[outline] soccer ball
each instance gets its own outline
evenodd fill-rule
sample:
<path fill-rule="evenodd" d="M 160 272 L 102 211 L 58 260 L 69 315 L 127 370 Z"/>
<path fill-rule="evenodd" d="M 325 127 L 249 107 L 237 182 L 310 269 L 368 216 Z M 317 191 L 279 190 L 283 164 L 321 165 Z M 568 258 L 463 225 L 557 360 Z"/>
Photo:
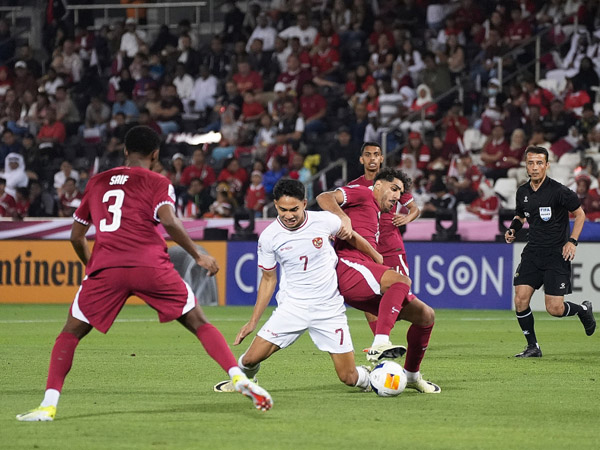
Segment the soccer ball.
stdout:
<path fill-rule="evenodd" d="M 384 361 L 375 367 L 370 374 L 370 384 L 373 390 L 378 396 L 385 397 L 391 397 L 399 395 L 404 391 L 407 383 L 407 378 L 402 366 L 395 362 L 391 361 Z"/>

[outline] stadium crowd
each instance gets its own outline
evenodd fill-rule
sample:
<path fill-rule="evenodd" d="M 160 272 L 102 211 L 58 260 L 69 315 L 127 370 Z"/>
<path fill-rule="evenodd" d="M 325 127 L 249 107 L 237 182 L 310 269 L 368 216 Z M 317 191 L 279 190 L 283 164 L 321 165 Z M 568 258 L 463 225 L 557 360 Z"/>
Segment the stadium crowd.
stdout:
<path fill-rule="evenodd" d="M 359 152 L 362 142 L 387 140 L 390 164 L 404 170 L 414 181 L 413 193 L 425 215 L 433 216 L 438 209 L 459 208 L 461 216 L 492 220 L 500 207 L 509 205 L 518 184 L 527 178 L 522 162 L 524 151 L 529 143 L 547 147 L 555 168 L 549 175 L 575 189 L 590 221 L 600 218 L 598 91 L 600 84 L 600 0 L 447 1 L 443 0 L 269 0 L 249 2 L 244 12 L 234 0 L 223 4 L 223 31 L 202 42 L 187 20 L 180 21 L 175 32 L 165 25 L 152 37 L 132 17 L 103 25 L 98 31 L 54 17 L 45 43 L 48 59 L 33 57 L 42 52 L 18 43 L 7 19 L 0 19 L 0 170 L 0 217 L 69 217 L 78 205 L 90 175 L 123 164 L 123 136 L 133 125 L 144 124 L 158 131 L 164 139 L 160 164 L 153 169 L 169 177 L 176 190 L 180 217 L 230 217 L 237 206 L 245 206 L 260 216 L 278 178 L 291 177 L 307 183 L 309 199 L 362 173 Z M 543 30 L 541 82 L 528 73 L 520 74 L 501 86 L 497 63 L 502 57 L 502 77 L 506 79 L 534 57 L 531 47 L 519 48 L 528 38 Z M 172 138 L 178 133 L 204 134 L 220 132 L 220 142 L 195 146 Z M 309 181 L 315 173 L 342 157 L 348 162 L 347 180 L 334 169 L 315 182 Z"/>

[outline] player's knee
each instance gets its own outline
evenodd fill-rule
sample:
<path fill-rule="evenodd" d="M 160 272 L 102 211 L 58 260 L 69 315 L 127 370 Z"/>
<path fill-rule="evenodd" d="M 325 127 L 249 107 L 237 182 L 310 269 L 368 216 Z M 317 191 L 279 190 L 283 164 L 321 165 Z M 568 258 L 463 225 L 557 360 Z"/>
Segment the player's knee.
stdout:
<path fill-rule="evenodd" d="M 529 303 L 530 299 L 526 296 L 515 295 L 514 302 L 516 311 L 522 311 L 526 309 L 529 305 Z"/>
<path fill-rule="evenodd" d="M 546 309 L 549 314 L 556 317 L 561 317 L 564 311 L 564 307 L 563 303 L 559 303 L 561 304 L 554 305 L 554 304 L 550 305 L 546 305 Z"/>
<path fill-rule="evenodd" d="M 427 305 L 426 304 L 422 315 L 423 319 L 423 325 L 421 326 L 430 326 L 434 324 L 435 320 L 435 313 L 434 309 Z"/>
<path fill-rule="evenodd" d="M 396 282 L 402 283 L 407 285 L 410 287 L 412 283 L 412 282 L 410 278 L 402 274 L 398 274 L 398 278 L 397 278 Z"/>
<path fill-rule="evenodd" d="M 415 326 L 426 327 L 433 325 L 435 321 L 435 311 L 429 306 L 424 303 L 418 315 L 416 315 L 417 319 L 412 322 Z"/>

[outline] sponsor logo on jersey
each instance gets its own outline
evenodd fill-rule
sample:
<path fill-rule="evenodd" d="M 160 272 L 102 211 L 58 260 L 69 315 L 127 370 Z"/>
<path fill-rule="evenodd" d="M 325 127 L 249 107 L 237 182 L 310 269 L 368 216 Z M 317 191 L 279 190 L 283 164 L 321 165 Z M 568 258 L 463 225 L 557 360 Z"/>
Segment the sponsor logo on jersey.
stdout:
<path fill-rule="evenodd" d="M 525 217 L 530 217 L 530 216 L 529 212 L 525 212 L 524 215 L 525 213 Z"/>
<path fill-rule="evenodd" d="M 524 203 L 527 203 L 528 202 L 528 198 L 526 195 L 524 198 Z"/>
<path fill-rule="evenodd" d="M 551 207 L 539 207 L 539 210 L 540 218 L 545 221 L 549 221 L 552 216 L 552 214 Z"/>
<path fill-rule="evenodd" d="M 312 242 L 315 248 L 319 249 L 321 248 L 323 244 L 323 240 L 321 237 L 317 237 L 312 240 Z"/>

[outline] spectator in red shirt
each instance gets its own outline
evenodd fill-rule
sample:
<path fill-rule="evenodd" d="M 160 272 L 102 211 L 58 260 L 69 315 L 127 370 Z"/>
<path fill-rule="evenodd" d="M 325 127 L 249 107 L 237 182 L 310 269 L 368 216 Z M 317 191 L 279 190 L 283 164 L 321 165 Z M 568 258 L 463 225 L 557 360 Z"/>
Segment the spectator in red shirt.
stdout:
<path fill-rule="evenodd" d="M 287 142 L 287 137 L 286 132 L 280 129 L 276 131 L 275 139 L 275 143 L 269 146 L 267 150 L 267 154 L 265 159 L 267 168 L 272 169 L 274 160 L 277 159 L 284 161 L 283 165 L 288 166 L 291 164 L 294 152 L 292 144 Z"/>
<path fill-rule="evenodd" d="M 458 153 L 458 140 L 463 138 L 464 133 L 469 125 L 468 119 L 462 115 L 463 105 L 459 100 L 455 100 L 452 106 L 444 117 L 442 123 L 442 128 L 445 132 L 444 145 L 450 147 L 452 153 Z"/>
<path fill-rule="evenodd" d="M 482 24 L 484 17 L 483 13 L 479 6 L 472 1 L 474 0 L 461 0 L 460 4 L 461 6 L 455 11 L 454 15 L 456 23 L 456 27 L 465 33 L 469 31 L 474 23 Z"/>
<path fill-rule="evenodd" d="M 581 116 L 582 109 L 584 105 L 591 102 L 589 94 L 584 90 L 575 90 L 572 78 L 566 78 L 567 82 L 564 103 L 564 109 L 567 111 L 571 111 L 575 112 L 579 116 Z"/>
<path fill-rule="evenodd" d="M 288 56 L 287 63 L 287 70 L 279 75 L 277 81 L 285 84 L 287 93 L 290 95 L 297 95 L 302 92 L 303 84 L 312 79 L 312 76 L 310 72 L 301 68 L 299 59 L 297 55 L 292 54 Z"/>
<path fill-rule="evenodd" d="M 354 72 L 349 73 L 345 88 L 345 92 L 346 96 L 350 98 L 356 94 L 362 97 L 367 90 L 369 86 L 375 84 L 375 79 L 369 74 L 366 65 L 359 65 Z M 357 101 L 353 98 L 353 102 Z"/>
<path fill-rule="evenodd" d="M 71 217 L 77 208 L 80 206 L 83 194 L 78 191 L 76 185 L 77 181 L 73 178 L 67 178 L 62 188 L 62 194 L 59 200 L 59 206 L 58 213 L 59 217 Z"/>
<path fill-rule="evenodd" d="M 198 148 L 193 152 L 192 159 L 192 163 L 184 169 L 179 183 L 183 186 L 189 186 L 191 180 L 198 177 L 202 182 L 204 186 L 209 187 L 217 180 L 213 169 L 209 165 L 205 164 L 205 156 L 202 149 Z"/>
<path fill-rule="evenodd" d="M 309 51 L 300 44 L 300 39 L 297 37 L 292 37 L 289 42 L 289 46 L 291 53 L 297 56 L 299 60 L 300 66 L 302 69 L 306 70 L 310 69 L 311 63 L 310 55 Z"/>
<path fill-rule="evenodd" d="M 395 47 L 395 40 L 392 32 L 386 29 L 383 21 L 381 18 L 377 18 L 373 23 L 373 30 L 368 39 L 369 48 L 369 52 L 372 53 L 376 52 L 377 50 L 379 38 L 382 35 L 386 35 L 389 43 L 391 47 Z"/>
<path fill-rule="evenodd" d="M 262 181 L 263 176 L 261 171 L 255 170 L 251 174 L 251 183 L 248 188 L 246 193 L 245 202 L 246 208 L 254 211 L 256 216 L 258 217 L 262 215 L 262 210 L 266 201 L 266 193 Z"/>
<path fill-rule="evenodd" d="M 320 133 L 326 131 L 327 128 L 324 119 L 327 109 L 327 103 L 324 97 L 319 94 L 316 89 L 316 85 L 311 81 L 304 84 L 303 89 L 303 94 L 300 98 L 300 111 L 304 117 L 305 127 L 305 132 L 310 133 Z"/>
<path fill-rule="evenodd" d="M 405 155 L 412 155 L 416 163 L 417 168 L 424 171 L 426 170 L 431 158 L 431 153 L 429 147 L 423 143 L 422 138 L 420 133 L 414 131 L 409 133 L 409 138 L 408 145 L 403 149 L 402 153 Z"/>
<path fill-rule="evenodd" d="M 321 36 L 322 37 L 326 37 L 327 41 L 330 46 L 337 49 L 340 45 L 340 38 L 338 34 L 334 28 L 331 19 L 328 17 L 323 17 L 321 20 L 321 25 L 314 42 L 316 46 Z"/>
<path fill-rule="evenodd" d="M 425 84 L 420 84 L 417 88 L 417 96 L 410 109 L 410 116 L 411 120 L 405 120 L 400 127 L 405 132 L 409 130 L 413 131 L 422 132 L 433 130 L 434 126 L 433 122 L 437 113 L 438 105 L 433 100 L 430 88 Z M 424 109 L 425 116 L 423 121 L 421 114 L 413 114 L 419 112 Z"/>
<path fill-rule="evenodd" d="M 454 188 L 457 201 L 464 203 L 469 204 L 478 197 L 478 188 L 480 183 L 484 176 L 478 166 L 473 163 L 471 152 L 467 152 L 461 153 L 458 163 L 458 176 Z"/>
<path fill-rule="evenodd" d="M 262 92 L 263 88 L 263 80 L 259 73 L 251 70 L 249 63 L 245 60 L 242 60 L 237 63 L 238 72 L 232 77 L 237 86 L 238 90 L 242 94 L 249 90 L 251 90 L 257 93 Z"/>
<path fill-rule="evenodd" d="M 584 173 L 577 176 L 575 180 L 576 182 L 576 192 L 581 203 L 581 205 L 586 215 L 586 219 L 590 221 L 600 221 L 600 196 L 597 189 L 590 190 L 591 182 L 591 177 Z"/>
<path fill-rule="evenodd" d="M 337 50 L 329 44 L 326 36 L 320 37 L 316 47 L 316 52 L 313 54 L 311 62 L 313 76 L 323 78 L 329 81 L 338 81 L 337 71 L 339 67 L 339 54 Z"/>
<path fill-rule="evenodd" d="M 64 124 L 61 122 L 56 120 L 56 111 L 53 107 L 49 107 L 46 114 L 43 124 L 38 133 L 37 138 L 38 145 L 41 150 L 54 149 L 59 145 L 65 144 L 66 136 L 66 130 Z"/>
<path fill-rule="evenodd" d="M 14 198 L 9 194 L 5 191 L 6 185 L 6 181 L 4 178 L 0 178 L 0 217 L 12 217 L 16 207 L 16 203 Z"/>
<path fill-rule="evenodd" d="M 539 86 L 535 81 L 533 77 L 530 77 L 523 81 L 523 87 L 527 100 L 527 104 L 530 106 L 535 105 L 539 106 L 541 116 L 544 117 L 549 113 L 551 103 L 555 96 L 549 91 Z"/>
<path fill-rule="evenodd" d="M 256 96 L 253 91 L 249 90 L 244 93 L 244 102 L 242 105 L 242 113 L 240 117 L 240 120 L 247 124 L 256 125 L 260 120 L 265 111 L 264 107 L 260 102 L 256 100 Z"/>
<path fill-rule="evenodd" d="M 504 129 L 501 121 L 496 121 L 493 126 L 491 135 L 481 152 L 481 161 L 485 164 L 484 171 L 485 177 L 495 180 L 499 178 L 506 177 L 508 168 L 502 166 L 507 160 L 507 156 L 509 153 L 509 145 L 505 138 Z"/>
<path fill-rule="evenodd" d="M 523 129 L 517 128 L 512 132 L 508 151 L 506 155 L 506 160 L 501 163 L 501 167 L 515 168 L 520 166 L 523 159 L 524 154 L 527 147 L 527 142 L 526 135 Z"/>
<path fill-rule="evenodd" d="M 478 189 L 479 197 L 475 199 L 472 203 L 467 206 L 467 211 L 479 217 L 480 219 L 488 221 L 493 219 L 497 215 L 500 204 L 499 199 L 492 187 L 487 180 L 482 180 Z"/>
<path fill-rule="evenodd" d="M 237 199 L 242 194 L 244 186 L 246 185 L 248 178 L 246 170 L 240 166 L 239 161 L 233 157 L 227 160 L 217 179 L 217 182 L 226 182 L 230 187 L 231 192 Z"/>
<path fill-rule="evenodd" d="M 514 7 L 511 11 L 511 17 L 512 21 L 508 25 L 505 38 L 505 42 L 512 48 L 519 46 L 528 38 L 532 35 L 532 31 L 530 23 L 522 17 L 522 10 L 518 7 Z"/>

